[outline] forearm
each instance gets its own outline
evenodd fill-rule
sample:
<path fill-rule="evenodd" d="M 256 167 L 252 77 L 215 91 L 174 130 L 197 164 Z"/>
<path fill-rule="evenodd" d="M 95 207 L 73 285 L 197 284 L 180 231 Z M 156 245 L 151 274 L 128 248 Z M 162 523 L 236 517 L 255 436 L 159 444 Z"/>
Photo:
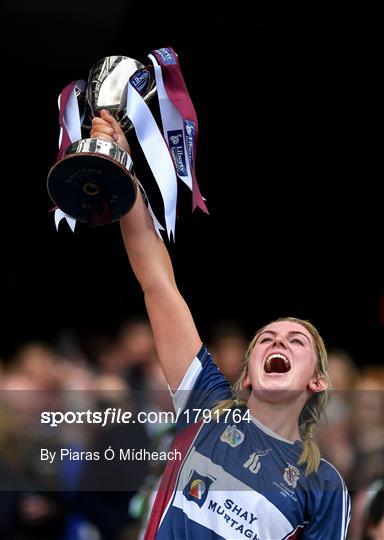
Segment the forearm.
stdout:
<path fill-rule="evenodd" d="M 134 207 L 120 221 L 121 230 L 125 246 L 132 269 L 144 292 L 148 293 L 165 284 L 169 284 L 176 287 L 172 264 L 167 250 L 162 240 L 157 234 L 139 189 Z"/>

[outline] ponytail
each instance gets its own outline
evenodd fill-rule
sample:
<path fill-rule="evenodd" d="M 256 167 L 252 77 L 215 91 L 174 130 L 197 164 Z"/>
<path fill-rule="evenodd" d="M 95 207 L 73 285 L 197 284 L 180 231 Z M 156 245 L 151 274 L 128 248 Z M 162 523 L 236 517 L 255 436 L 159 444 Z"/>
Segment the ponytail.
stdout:
<path fill-rule="evenodd" d="M 323 391 L 312 395 L 305 405 L 299 417 L 299 431 L 303 444 L 303 448 L 297 464 L 302 465 L 306 464 L 306 475 L 316 472 L 320 465 L 320 461 L 321 457 L 319 448 L 314 439 L 314 431 L 326 409 L 328 403 L 330 382 L 328 378 L 327 380 L 328 390 Z"/>
<path fill-rule="evenodd" d="M 308 475 L 317 471 L 319 467 L 320 463 L 320 452 L 319 448 L 317 444 L 313 438 L 313 431 L 316 424 L 312 423 L 308 425 L 306 434 L 304 437 L 303 442 L 303 446 L 301 454 L 297 463 L 300 465 L 306 465 L 306 469 L 305 474 Z"/>

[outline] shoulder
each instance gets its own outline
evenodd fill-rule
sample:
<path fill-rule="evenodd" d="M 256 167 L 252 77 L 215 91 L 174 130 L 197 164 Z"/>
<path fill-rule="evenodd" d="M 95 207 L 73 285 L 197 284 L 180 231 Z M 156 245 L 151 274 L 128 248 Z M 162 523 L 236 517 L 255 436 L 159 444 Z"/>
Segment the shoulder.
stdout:
<path fill-rule="evenodd" d="M 190 390 L 198 382 L 203 381 L 204 385 L 209 385 L 218 381 L 228 383 L 214 362 L 211 355 L 204 344 L 203 344 L 191 364 L 179 386 L 178 390 Z"/>
<path fill-rule="evenodd" d="M 309 506 L 309 522 L 304 533 L 305 538 L 329 538 L 341 540 L 345 540 L 350 519 L 351 505 L 350 497 L 344 481 L 338 470 L 329 462 L 322 458 L 317 473 L 309 476 L 308 478 L 312 477 L 308 500 Z"/>
<path fill-rule="evenodd" d="M 321 480 L 322 484 L 326 484 L 334 489 L 346 490 L 346 485 L 340 473 L 334 465 L 325 459 L 321 457 L 319 469 L 317 473 Z"/>
<path fill-rule="evenodd" d="M 211 356 L 206 347 L 203 345 L 189 367 L 175 393 L 171 393 L 175 409 L 179 411 L 189 408 L 210 409 L 220 401 L 231 398 L 232 393 L 228 382 L 213 361 Z"/>

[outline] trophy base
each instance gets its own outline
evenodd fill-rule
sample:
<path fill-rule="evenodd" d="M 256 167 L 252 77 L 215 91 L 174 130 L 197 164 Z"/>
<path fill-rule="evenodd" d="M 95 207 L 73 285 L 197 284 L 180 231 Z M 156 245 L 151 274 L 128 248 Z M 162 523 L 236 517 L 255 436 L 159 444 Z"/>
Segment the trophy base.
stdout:
<path fill-rule="evenodd" d="M 113 143 L 96 139 L 86 139 L 73 144 L 67 149 L 64 157 L 53 166 L 48 176 L 48 191 L 51 198 L 63 212 L 79 221 L 87 223 L 92 226 L 103 225 L 119 219 L 131 209 L 136 199 L 137 190 L 135 182 L 127 164 L 132 168 L 132 164 L 129 154 Z M 106 145 L 109 151 L 106 156 Z"/>

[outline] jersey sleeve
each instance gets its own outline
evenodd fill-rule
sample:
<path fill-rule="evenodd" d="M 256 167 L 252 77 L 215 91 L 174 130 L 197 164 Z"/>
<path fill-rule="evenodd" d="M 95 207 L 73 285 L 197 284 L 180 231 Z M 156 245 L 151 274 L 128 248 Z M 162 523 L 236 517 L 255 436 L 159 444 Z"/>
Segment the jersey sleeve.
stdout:
<path fill-rule="evenodd" d="M 210 409 L 216 405 L 219 401 L 231 398 L 232 394 L 229 383 L 213 361 L 211 356 L 204 345 L 200 350 L 187 371 L 176 392 L 171 394 L 176 414 L 180 416 L 186 409 Z"/>
<path fill-rule="evenodd" d="M 308 524 L 304 529 L 302 539 L 305 540 L 317 540 L 321 538 L 336 540 L 345 540 L 347 536 L 348 527 L 350 519 L 350 497 L 346 486 L 343 480 L 337 471 L 330 464 L 328 465 L 333 468 L 332 475 L 325 481 L 318 509 L 315 515 L 311 517 Z"/>

